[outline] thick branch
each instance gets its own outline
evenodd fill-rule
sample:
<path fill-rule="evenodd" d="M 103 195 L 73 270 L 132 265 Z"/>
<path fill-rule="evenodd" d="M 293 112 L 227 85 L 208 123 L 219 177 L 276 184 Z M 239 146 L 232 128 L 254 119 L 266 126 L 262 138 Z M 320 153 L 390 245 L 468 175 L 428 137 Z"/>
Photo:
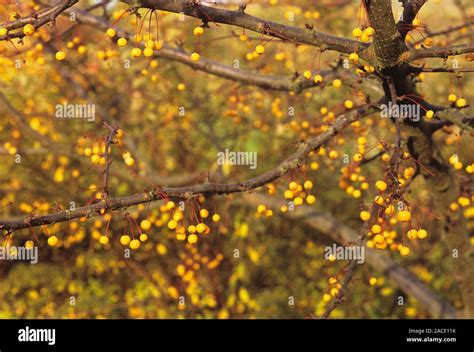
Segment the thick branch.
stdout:
<path fill-rule="evenodd" d="M 374 50 L 378 60 L 378 65 L 382 68 L 389 68 L 397 65 L 399 57 L 406 49 L 405 45 L 400 34 L 397 29 L 393 15 L 391 5 L 391 1 L 383 0 L 364 0 L 370 23 L 370 25 L 375 29 L 374 40 Z"/>
<path fill-rule="evenodd" d="M 368 45 L 356 41 L 304 28 L 293 27 L 270 21 L 264 20 L 248 14 L 241 10 L 230 10 L 208 6 L 203 4 L 194 5 L 193 1 L 185 0 L 123 0 L 121 1 L 135 7 L 140 7 L 154 9 L 176 13 L 182 13 L 188 16 L 199 18 L 205 23 L 212 22 L 232 25 L 236 26 L 281 39 L 316 46 L 324 50 L 332 50 L 344 53 L 358 52 Z"/>
<path fill-rule="evenodd" d="M 442 58 L 446 59 L 450 56 L 455 56 L 474 52 L 474 44 L 461 44 L 463 45 L 458 45 L 447 47 L 438 47 L 426 49 L 415 50 L 411 50 L 407 56 L 407 61 L 420 59 L 427 58 Z"/>
<path fill-rule="evenodd" d="M 20 18 L 16 20 L 8 22 L 4 24 L 0 25 L 0 28 L 5 28 L 9 31 L 8 35 L 0 36 L 0 41 L 4 40 L 8 40 L 16 38 L 22 38 L 26 35 L 21 31 L 15 31 L 20 28 L 21 28 L 27 24 L 31 24 L 37 29 L 50 22 L 53 22 L 62 12 L 76 4 L 80 0 L 59 0 L 57 4 L 50 8 L 40 11 L 33 15 L 25 17 Z"/>

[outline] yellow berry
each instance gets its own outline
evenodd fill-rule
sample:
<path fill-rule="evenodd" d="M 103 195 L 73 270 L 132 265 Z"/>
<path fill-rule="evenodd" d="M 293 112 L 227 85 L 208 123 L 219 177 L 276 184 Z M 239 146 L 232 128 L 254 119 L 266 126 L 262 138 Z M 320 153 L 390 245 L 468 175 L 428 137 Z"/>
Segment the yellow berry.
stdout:
<path fill-rule="evenodd" d="M 353 103 L 351 100 L 346 100 L 344 103 L 345 108 L 348 109 L 352 109 L 354 104 Z"/>
<path fill-rule="evenodd" d="M 405 246 L 402 246 L 400 249 L 400 253 L 402 256 L 406 256 L 409 255 L 410 251 L 409 247 Z"/>
<path fill-rule="evenodd" d="M 139 240 L 142 242 L 144 242 L 148 240 L 148 235 L 144 233 L 142 233 L 141 235 L 140 233 Z"/>
<path fill-rule="evenodd" d="M 209 211 L 206 209 L 201 209 L 200 212 L 200 216 L 203 218 L 207 218 L 209 215 Z"/>
<path fill-rule="evenodd" d="M 427 235 L 428 235 L 426 230 L 422 229 L 419 229 L 417 232 L 418 237 L 419 239 L 423 239 L 427 237 Z"/>
<path fill-rule="evenodd" d="M 172 230 L 177 228 L 178 224 L 175 220 L 170 220 L 167 225 L 169 229 L 171 229 Z"/>
<path fill-rule="evenodd" d="M 386 182 L 385 182 L 381 180 L 380 180 L 378 181 L 377 181 L 375 185 L 376 189 L 382 192 L 386 190 L 388 186 L 387 186 Z"/>
<path fill-rule="evenodd" d="M 115 37 L 116 36 L 116 32 L 115 29 L 112 28 L 108 28 L 106 31 L 106 35 L 111 38 Z"/>
<path fill-rule="evenodd" d="M 109 238 L 106 236 L 100 236 L 99 240 L 100 244 L 105 245 L 109 242 Z"/>
<path fill-rule="evenodd" d="M 139 240 L 136 239 L 132 240 L 129 244 L 130 248 L 134 250 L 139 248 L 141 244 L 141 242 Z"/>
<path fill-rule="evenodd" d="M 212 216 L 212 220 L 215 222 L 219 222 L 220 220 L 220 216 L 219 214 L 215 214 Z"/>
<path fill-rule="evenodd" d="M 382 229 L 380 225 L 376 224 L 372 226 L 371 231 L 373 234 L 377 234 L 381 233 Z"/>
<path fill-rule="evenodd" d="M 262 45 L 257 45 L 255 49 L 255 52 L 258 54 L 263 54 L 265 51 L 265 47 Z"/>
<path fill-rule="evenodd" d="M 35 31 L 35 27 L 31 24 L 26 24 L 23 28 L 23 32 L 25 36 L 31 36 Z"/>
<path fill-rule="evenodd" d="M 137 58 L 141 56 L 142 52 L 143 51 L 139 48 L 133 48 L 131 51 L 131 55 L 133 58 Z"/>
<path fill-rule="evenodd" d="M 360 213 L 360 217 L 363 221 L 367 221 L 371 218 L 371 214 L 367 211 L 361 211 Z"/>
<path fill-rule="evenodd" d="M 194 234 L 190 234 L 188 237 L 188 241 L 190 244 L 194 244 L 197 243 L 198 239 L 198 236 Z"/>
<path fill-rule="evenodd" d="M 196 62 L 199 61 L 200 57 L 200 54 L 196 53 L 192 53 L 191 56 L 191 60 Z"/>
<path fill-rule="evenodd" d="M 126 235 L 122 235 L 120 238 L 120 243 L 125 246 L 129 244 L 131 240 L 130 236 Z"/>
<path fill-rule="evenodd" d="M 356 53 L 351 53 L 349 56 L 349 60 L 353 62 L 357 62 L 359 59 L 359 55 Z"/>
<path fill-rule="evenodd" d="M 292 191 L 296 191 L 298 188 L 298 184 L 294 181 L 293 181 L 289 183 L 289 187 L 288 188 Z"/>
<path fill-rule="evenodd" d="M 376 244 L 380 244 L 385 242 L 385 239 L 383 235 L 379 234 L 375 235 L 377 236 L 374 236 L 373 240 Z"/>
<path fill-rule="evenodd" d="M 152 48 L 148 47 L 146 47 L 143 51 L 144 56 L 146 57 L 150 57 L 154 55 L 154 50 Z"/>
<path fill-rule="evenodd" d="M 129 158 L 124 159 L 125 164 L 128 166 L 133 166 L 135 162 L 135 160 L 131 157 L 127 157 Z"/>
<path fill-rule="evenodd" d="M 57 237 L 53 235 L 48 238 L 47 242 L 49 246 L 53 247 L 58 243 L 58 239 Z"/>
<path fill-rule="evenodd" d="M 364 33 L 368 35 L 368 36 L 372 36 L 376 33 L 375 32 L 374 28 L 369 26 L 370 27 L 368 27 L 364 29 Z"/>
<path fill-rule="evenodd" d="M 464 98 L 460 98 L 456 100 L 456 106 L 460 108 L 465 107 L 467 103 L 465 99 Z"/>
<path fill-rule="evenodd" d="M 309 79 L 313 76 L 312 75 L 311 71 L 307 70 L 303 72 L 303 76 L 307 79 Z"/>
<path fill-rule="evenodd" d="M 411 217 L 411 213 L 407 210 L 402 210 L 404 211 L 400 211 L 397 216 L 397 220 L 401 222 L 406 222 L 410 221 Z"/>
<path fill-rule="evenodd" d="M 338 88 L 342 86 L 342 81 L 339 79 L 334 79 L 332 83 L 335 88 Z"/>
<path fill-rule="evenodd" d="M 316 197 L 313 195 L 308 195 L 306 198 L 306 202 L 309 204 L 314 204 L 316 200 Z"/>
<path fill-rule="evenodd" d="M 453 102 L 455 102 L 457 100 L 457 96 L 454 94 L 452 93 L 448 95 L 448 101 Z"/>
<path fill-rule="evenodd" d="M 150 229 L 151 227 L 151 222 L 148 220 L 142 220 L 140 224 L 141 229 L 145 230 L 145 231 Z"/>
<path fill-rule="evenodd" d="M 425 115 L 428 120 L 432 119 L 434 116 L 434 112 L 433 110 L 429 110 L 425 113 L 427 114 Z"/>
<path fill-rule="evenodd" d="M 206 225 L 203 223 L 198 223 L 200 224 L 196 225 L 196 231 L 199 233 L 203 233 L 206 229 Z"/>
<path fill-rule="evenodd" d="M 121 47 L 123 47 L 127 45 L 127 39 L 122 37 L 117 40 L 117 45 Z"/>
<path fill-rule="evenodd" d="M 417 238 L 418 234 L 418 231 L 414 229 L 412 229 L 407 232 L 407 236 L 409 240 L 413 240 Z"/>
<path fill-rule="evenodd" d="M 61 61 L 63 61 L 66 57 L 66 53 L 63 51 L 59 51 L 57 52 L 56 52 L 55 56 L 56 60 Z"/>
<path fill-rule="evenodd" d="M 259 205 L 257 208 L 257 212 L 260 213 L 262 213 L 266 211 L 266 206 L 264 205 Z"/>
<path fill-rule="evenodd" d="M 384 198 L 381 196 L 376 196 L 374 200 L 375 203 L 379 205 L 383 205 L 384 203 Z"/>
<path fill-rule="evenodd" d="M 302 205 L 303 203 L 303 199 L 300 197 L 295 197 L 293 201 L 295 205 Z"/>
<path fill-rule="evenodd" d="M 358 38 L 356 37 L 360 37 L 363 33 L 361 29 L 359 28 L 354 28 L 352 32 L 352 36 Z"/>
<path fill-rule="evenodd" d="M 7 35 L 8 31 L 6 28 L 0 28 L 0 36 L 3 36 Z"/>
<path fill-rule="evenodd" d="M 364 33 L 360 36 L 360 40 L 363 42 L 368 42 L 370 41 L 370 37 L 366 32 L 362 32 Z"/>
<path fill-rule="evenodd" d="M 313 81 L 317 84 L 319 84 L 323 82 L 323 76 L 322 76 L 318 74 L 319 75 L 315 75 Z"/>
<path fill-rule="evenodd" d="M 196 36 L 202 36 L 204 32 L 204 29 L 201 27 L 195 27 L 193 31 L 193 34 Z"/>

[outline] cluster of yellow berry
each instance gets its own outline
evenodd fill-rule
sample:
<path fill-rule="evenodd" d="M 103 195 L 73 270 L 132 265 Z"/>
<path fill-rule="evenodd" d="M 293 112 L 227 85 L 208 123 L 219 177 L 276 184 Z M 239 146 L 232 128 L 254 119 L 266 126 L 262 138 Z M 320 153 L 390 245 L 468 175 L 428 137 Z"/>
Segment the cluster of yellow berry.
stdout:
<path fill-rule="evenodd" d="M 394 243 L 398 233 L 394 230 L 389 230 L 390 226 L 394 226 L 398 223 L 405 224 L 410 223 L 411 219 L 411 212 L 407 209 L 401 209 L 396 214 L 394 205 L 388 204 L 392 198 L 388 195 L 383 194 L 388 188 L 387 183 L 381 179 L 375 182 L 375 187 L 380 193 L 374 198 L 374 202 L 378 207 L 378 215 L 376 224 L 373 224 L 366 235 L 371 239 L 367 241 L 367 248 L 386 249 L 389 245 L 391 250 L 398 250 L 403 257 L 410 253 L 410 248 L 401 243 Z M 420 228 L 419 230 L 411 229 L 406 233 L 409 240 L 422 239 L 426 238 L 428 234 L 425 229 Z M 371 212 L 364 210 L 360 212 L 360 217 L 364 222 L 368 222 L 371 218 Z M 414 168 L 407 167 L 404 172 L 406 178 L 412 177 L 414 173 Z M 388 222 L 384 217 L 385 215 L 388 219 Z M 385 224 L 386 229 L 382 228 Z"/>
<path fill-rule="evenodd" d="M 449 163 L 453 166 L 454 169 L 458 171 L 463 169 L 464 165 L 459 159 L 458 155 L 456 154 L 452 154 L 449 159 Z M 470 174 L 474 173 L 474 163 L 471 163 L 465 167 L 465 171 L 469 174 Z"/>
<path fill-rule="evenodd" d="M 454 203 L 454 202 L 450 204 L 450 209 L 453 211 L 457 211 L 460 207 L 465 208 L 470 206 L 472 201 L 474 201 L 474 196 L 469 197 L 467 196 L 461 196 L 457 198 L 457 203 Z M 468 218 L 470 217 L 470 213 L 474 210 L 473 208 L 468 208 L 465 213 L 465 217 Z"/>
<path fill-rule="evenodd" d="M 204 208 L 200 209 L 199 214 L 201 221 L 196 224 L 192 224 L 186 227 L 184 225 L 184 214 L 182 210 L 177 207 L 173 201 L 168 201 L 166 205 L 167 209 L 172 212 L 172 217 L 168 220 L 167 225 L 168 229 L 175 231 L 176 239 L 179 241 L 183 241 L 187 240 L 188 243 L 193 244 L 197 243 L 199 239 L 198 235 L 199 236 L 204 236 L 210 233 L 211 229 L 204 221 L 205 219 L 209 218 L 210 214 L 208 210 Z M 216 223 L 220 221 L 220 215 L 216 213 L 212 215 L 211 220 Z"/>
<path fill-rule="evenodd" d="M 132 249 L 134 250 L 138 249 L 141 245 L 141 243 L 146 242 L 148 239 L 148 235 L 141 230 L 148 231 L 151 227 L 151 222 L 147 219 L 141 221 L 140 225 L 139 236 L 137 240 L 133 234 L 131 238 L 129 235 L 125 234 L 120 237 L 120 243 L 124 246 L 128 246 Z M 108 237 L 106 240 L 102 235 L 103 242 L 99 240 L 104 245 L 108 243 Z"/>
<path fill-rule="evenodd" d="M 323 297 L 323 302 L 328 303 L 332 298 L 337 296 L 342 286 L 335 277 L 331 277 L 328 279 L 329 287 L 329 292 L 324 294 Z"/>
<path fill-rule="evenodd" d="M 304 199 L 310 205 L 315 203 L 316 199 L 314 195 L 310 193 L 313 187 L 313 182 L 309 180 L 305 180 L 303 184 L 301 184 L 295 181 L 291 181 L 288 185 L 288 189 L 284 191 L 283 195 L 285 199 L 292 200 L 293 204 L 296 206 L 302 205 L 304 203 Z M 286 212 L 289 208 L 285 205 L 280 208 L 281 212 Z"/>
<path fill-rule="evenodd" d="M 265 53 L 265 46 L 263 45 L 257 45 L 254 50 L 255 51 L 246 54 L 246 59 L 249 61 L 251 61 L 258 58 Z M 242 42 L 242 38 L 243 39 L 247 40 L 248 38 L 246 36 L 242 37 L 241 35 L 240 39 Z"/>
<path fill-rule="evenodd" d="M 358 38 L 360 41 L 365 42 L 369 42 L 375 33 L 375 32 L 374 28 L 370 27 L 370 26 L 363 29 L 362 29 L 359 27 L 354 28 L 352 32 L 353 37 Z"/>
<path fill-rule="evenodd" d="M 466 99 L 462 98 L 458 98 L 456 94 L 452 93 L 448 95 L 448 101 L 452 103 L 457 107 L 459 108 L 463 108 L 467 106 L 467 102 Z"/>

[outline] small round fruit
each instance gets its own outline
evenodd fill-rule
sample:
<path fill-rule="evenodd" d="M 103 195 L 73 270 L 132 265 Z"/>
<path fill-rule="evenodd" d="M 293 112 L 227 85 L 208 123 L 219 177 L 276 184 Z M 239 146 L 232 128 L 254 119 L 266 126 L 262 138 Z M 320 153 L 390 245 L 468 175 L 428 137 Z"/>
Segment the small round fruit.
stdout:
<path fill-rule="evenodd" d="M 131 240 L 130 236 L 126 235 L 122 235 L 120 238 L 120 243 L 125 246 L 129 244 Z"/>
<path fill-rule="evenodd" d="M 131 241 L 130 244 L 129 243 L 131 249 L 135 249 L 134 250 L 139 248 L 141 244 L 141 242 L 139 240 L 135 239 Z"/>
<path fill-rule="evenodd" d="M 35 27 L 31 24 L 26 24 L 23 28 L 23 32 L 25 36 L 29 36 L 33 35 L 35 31 Z"/>
<path fill-rule="evenodd" d="M 143 53 L 145 57 L 149 57 L 153 56 L 154 52 L 154 50 L 152 48 L 148 47 L 143 50 Z"/>
<path fill-rule="evenodd" d="M 215 222 L 221 221 L 220 220 L 220 216 L 219 214 L 215 214 L 212 216 L 212 220 Z"/>
<path fill-rule="evenodd" d="M 323 81 L 323 76 L 322 76 L 318 74 L 319 75 L 315 75 L 313 81 L 317 84 L 321 84 Z"/>
<path fill-rule="evenodd" d="M 56 60 L 61 61 L 65 60 L 66 56 L 66 53 L 63 51 L 59 51 L 57 52 L 56 52 L 55 56 Z"/>
<path fill-rule="evenodd" d="M 111 28 L 108 28 L 106 32 L 106 35 L 111 38 L 115 37 L 116 36 L 116 32 L 115 29 Z"/>
<path fill-rule="evenodd" d="M 407 236 L 409 240 L 413 240 L 417 238 L 418 234 L 418 231 L 414 229 L 412 229 L 407 232 Z"/>
<path fill-rule="evenodd" d="M 265 47 L 262 45 L 257 45 L 255 49 L 255 51 L 256 53 L 261 55 L 262 54 L 265 52 Z"/>
<path fill-rule="evenodd" d="M 353 62 L 357 62 L 359 59 L 359 55 L 356 53 L 351 53 L 349 56 L 349 60 Z"/>
<path fill-rule="evenodd" d="M 316 200 L 316 197 L 313 195 L 308 195 L 306 199 L 306 202 L 309 204 L 314 204 Z"/>
<path fill-rule="evenodd" d="M 367 221 L 371 218 L 371 214 L 367 211 L 361 211 L 360 213 L 360 217 L 363 221 Z"/>
<path fill-rule="evenodd" d="M 197 243 L 198 239 L 198 236 L 195 234 L 190 234 L 188 237 L 188 241 L 190 244 L 194 244 Z"/>
<path fill-rule="evenodd" d="M 460 108 L 465 107 L 467 104 L 466 100 L 464 98 L 460 98 L 456 100 L 456 106 Z"/>
<path fill-rule="evenodd" d="M 428 233 L 427 235 L 427 231 L 423 229 L 419 229 L 417 233 L 419 239 L 423 239 L 427 237 Z"/>
<path fill-rule="evenodd" d="M 352 36 L 358 38 L 356 37 L 360 37 L 363 33 L 361 29 L 357 27 L 358 28 L 354 28 L 352 32 Z"/>
<path fill-rule="evenodd" d="M 117 45 L 121 47 L 122 47 L 126 46 L 128 42 L 126 38 L 121 37 L 121 39 L 120 37 L 117 41 Z"/>
<path fill-rule="evenodd" d="M 145 230 L 146 231 L 150 229 L 151 227 L 151 222 L 148 220 L 142 220 L 140 224 L 141 229 Z"/>
<path fill-rule="evenodd" d="M 376 189 L 382 192 L 386 190 L 387 189 L 387 185 L 386 182 L 385 182 L 381 180 L 378 181 L 377 181 L 375 185 Z"/>
<path fill-rule="evenodd" d="M 58 239 L 57 237 L 53 235 L 54 236 L 50 236 L 47 241 L 48 245 L 52 247 L 56 246 L 57 242 L 58 244 Z"/>
<path fill-rule="evenodd" d="M 195 27 L 193 31 L 193 34 L 196 36 L 202 36 L 204 32 L 204 29 L 201 27 Z"/>
<path fill-rule="evenodd" d="M 143 51 L 139 48 L 133 48 L 131 51 L 131 55 L 133 58 L 137 58 L 141 56 L 142 52 Z"/>
<path fill-rule="evenodd" d="M 200 60 L 200 54 L 195 52 L 190 55 L 192 56 L 190 56 L 192 61 L 196 62 Z"/>
<path fill-rule="evenodd" d="M 106 236 L 100 236 L 99 240 L 100 244 L 105 245 L 109 242 L 109 238 Z"/>
<path fill-rule="evenodd" d="M 406 222 L 410 221 L 411 217 L 411 213 L 407 210 L 402 210 L 404 211 L 400 211 L 397 216 L 397 220 L 401 222 Z"/>

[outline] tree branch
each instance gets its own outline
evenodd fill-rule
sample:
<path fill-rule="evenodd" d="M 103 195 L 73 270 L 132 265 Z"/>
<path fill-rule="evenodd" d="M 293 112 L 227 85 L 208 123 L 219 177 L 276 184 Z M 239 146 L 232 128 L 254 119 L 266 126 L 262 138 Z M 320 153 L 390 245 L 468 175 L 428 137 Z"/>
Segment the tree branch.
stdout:
<path fill-rule="evenodd" d="M 269 183 L 283 176 L 291 170 L 300 167 L 304 160 L 310 152 L 319 148 L 353 122 L 378 110 L 377 106 L 368 105 L 352 110 L 338 117 L 332 125 L 323 133 L 306 141 L 300 143 L 296 151 L 281 163 L 269 171 L 257 177 L 239 183 L 227 184 L 222 184 L 210 182 L 181 187 L 167 187 L 155 186 L 152 190 L 120 198 L 110 198 L 107 202 L 103 200 L 97 203 L 72 210 L 67 210 L 44 216 L 32 216 L 26 219 L 9 221 L 0 220 L 0 229 L 10 232 L 20 229 L 62 222 L 81 217 L 90 217 L 97 213 L 125 208 L 135 205 L 165 199 L 176 199 L 189 200 L 201 195 L 216 195 L 250 191 Z"/>
<path fill-rule="evenodd" d="M 134 7 L 138 7 L 154 9 L 176 13 L 182 13 L 189 16 L 201 19 L 205 23 L 213 22 L 236 26 L 281 39 L 312 45 L 318 47 L 322 50 L 332 50 L 344 53 L 358 52 L 367 47 L 364 43 L 304 28 L 293 27 L 270 21 L 264 20 L 248 14 L 243 11 L 228 10 L 195 3 L 188 0 L 120 0 Z"/>

